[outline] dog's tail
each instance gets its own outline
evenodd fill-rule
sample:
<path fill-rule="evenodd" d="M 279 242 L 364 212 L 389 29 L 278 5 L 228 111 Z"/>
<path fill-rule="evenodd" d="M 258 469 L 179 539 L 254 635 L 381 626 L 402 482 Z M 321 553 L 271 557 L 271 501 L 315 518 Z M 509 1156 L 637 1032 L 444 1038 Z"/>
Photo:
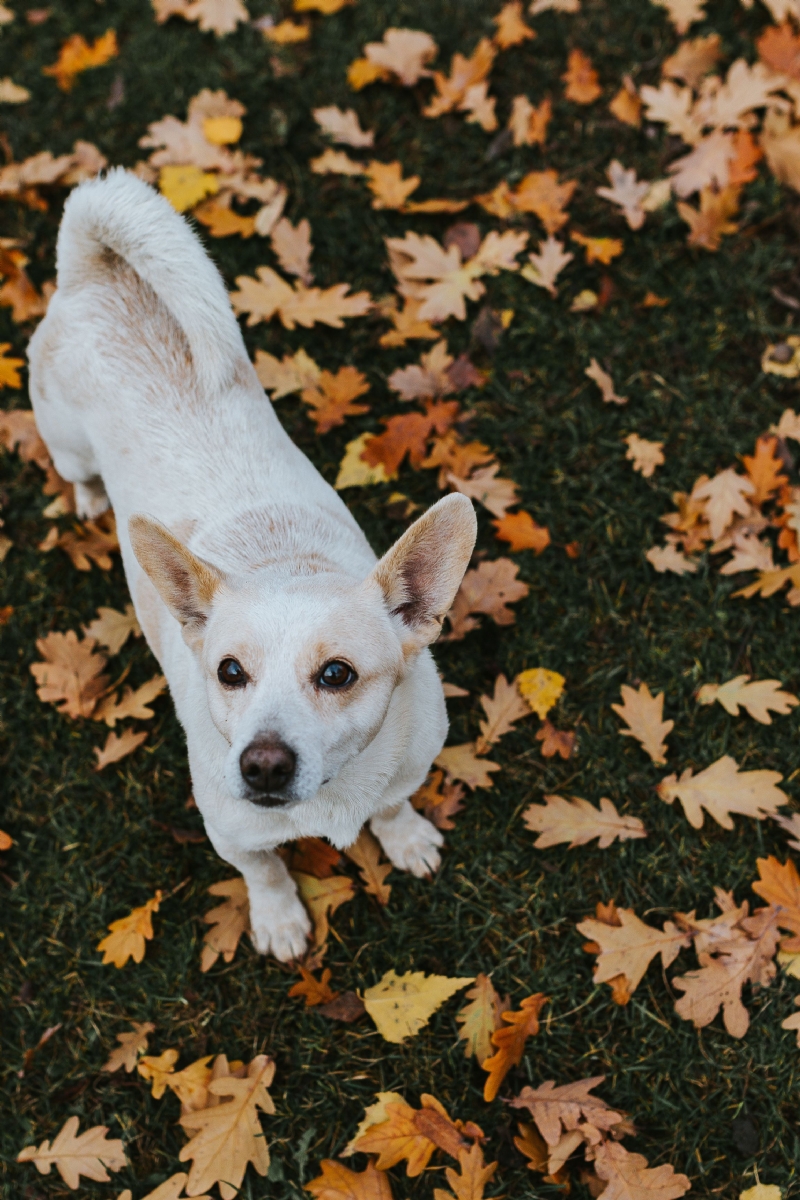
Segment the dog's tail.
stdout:
<path fill-rule="evenodd" d="M 108 262 L 108 250 L 125 261 L 153 290 L 182 329 L 189 344 L 197 385 L 207 394 L 215 394 L 231 384 L 237 368 L 248 358 L 221 276 L 186 221 L 155 190 L 123 168 L 115 168 L 105 177 L 86 182 L 73 191 L 66 203 L 57 246 L 58 287 L 68 291 L 97 278 L 97 267 Z"/>

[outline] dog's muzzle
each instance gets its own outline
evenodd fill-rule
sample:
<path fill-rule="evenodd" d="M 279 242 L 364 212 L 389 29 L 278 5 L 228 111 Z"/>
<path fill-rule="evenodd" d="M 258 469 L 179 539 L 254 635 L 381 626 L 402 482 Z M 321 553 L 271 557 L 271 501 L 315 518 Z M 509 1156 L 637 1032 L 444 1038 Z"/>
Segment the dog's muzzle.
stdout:
<path fill-rule="evenodd" d="M 254 803 L 266 807 L 276 807 L 287 803 L 290 798 L 286 793 L 295 776 L 297 761 L 294 751 L 276 737 L 262 736 L 254 739 L 243 751 L 239 761 L 241 774 L 250 794 L 249 798 Z"/>

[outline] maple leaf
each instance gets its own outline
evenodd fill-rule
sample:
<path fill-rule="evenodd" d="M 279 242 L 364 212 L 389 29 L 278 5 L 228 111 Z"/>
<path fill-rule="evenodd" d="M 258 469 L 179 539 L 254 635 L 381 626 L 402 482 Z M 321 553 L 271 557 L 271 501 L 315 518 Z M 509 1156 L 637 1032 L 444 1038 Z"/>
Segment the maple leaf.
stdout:
<path fill-rule="evenodd" d="M 468 479 L 461 478 L 452 473 L 448 473 L 447 480 L 455 490 L 479 502 L 496 517 L 500 518 L 505 516 L 508 508 L 518 504 L 517 486 L 513 481 L 496 477 L 500 467 L 496 462 L 476 469 Z"/>
<path fill-rule="evenodd" d="M 749 1015 L 741 1000 L 741 989 L 746 981 L 768 987 L 778 970 L 773 961 L 779 938 L 775 911 L 766 908 L 753 917 L 742 920 L 738 935 L 716 945 L 717 954 L 698 951 L 699 969 L 671 979 L 673 986 L 685 994 L 675 1003 L 675 1012 L 684 1019 L 692 1021 L 696 1028 L 702 1028 L 711 1023 L 722 1007 L 725 1028 L 734 1038 L 744 1037 L 749 1025 Z"/>
<path fill-rule="evenodd" d="M 450 75 L 446 76 L 443 72 L 433 71 L 433 77 L 436 91 L 427 107 L 422 109 L 423 117 L 435 118 L 455 109 L 463 100 L 468 89 L 485 80 L 490 73 L 497 50 L 491 40 L 482 37 L 469 59 L 458 52 L 452 56 Z"/>
<path fill-rule="evenodd" d="M 483 1061 L 482 1068 L 489 1073 L 484 1086 L 484 1099 L 489 1103 L 496 1097 L 503 1080 L 511 1068 L 521 1062 L 527 1038 L 539 1032 L 539 1013 L 549 998 L 540 992 L 523 999 L 519 1011 L 507 1011 L 502 1013 L 502 1019 L 506 1024 L 496 1029 L 491 1036 L 492 1045 L 496 1048 L 495 1054 Z"/>
<path fill-rule="evenodd" d="M 87 638 L 79 642 L 75 631 L 69 631 L 65 634 L 54 632 L 36 641 L 37 650 L 45 661 L 32 663 L 29 668 L 37 683 L 37 694 L 40 700 L 55 704 L 57 711 L 73 719 L 91 716 L 100 697 L 108 686 L 108 676 L 102 673 L 106 663 L 106 657 L 96 652 L 94 639 Z"/>
<path fill-rule="evenodd" d="M 308 286 L 313 282 L 313 276 L 309 264 L 312 251 L 310 222 L 304 219 L 295 226 L 283 216 L 273 227 L 270 234 L 271 246 L 283 270 L 299 278 L 303 285 Z"/>
<path fill-rule="evenodd" d="M 518 147 L 524 145 L 540 145 L 544 147 L 548 126 L 552 116 L 552 102 L 548 96 L 537 106 L 532 105 L 525 94 L 513 97 L 511 112 L 507 128 L 511 132 L 514 145 Z"/>
<path fill-rule="evenodd" d="M 316 979 L 312 972 L 300 964 L 298 970 L 302 977 L 300 982 L 293 984 L 288 993 L 289 997 L 304 997 L 306 1008 L 329 1003 L 338 997 L 339 993 L 332 990 L 329 984 L 331 976 L 331 971 L 328 967 L 323 971 L 320 979 Z"/>
<path fill-rule="evenodd" d="M 151 719 L 155 715 L 152 708 L 148 707 L 167 687 L 166 677 L 158 674 L 135 690 L 127 686 L 119 699 L 113 695 L 106 696 L 98 705 L 91 715 L 95 721 L 104 721 L 106 725 L 113 729 L 117 722 L 128 718 L 143 720 Z"/>
<path fill-rule="evenodd" d="M 424 468 L 439 467 L 438 486 L 443 489 L 448 485 L 448 476 L 452 474 L 462 478 L 468 477 L 475 467 L 493 461 L 493 454 L 485 444 L 478 442 L 463 443 L 454 430 L 449 430 L 444 435 L 434 437 L 428 455 L 420 465 Z"/>
<path fill-rule="evenodd" d="M 617 925 L 589 917 L 576 925 L 579 931 L 600 949 L 592 951 L 599 954 L 593 977 L 595 983 L 610 983 L 622 974 L 627 982 L 627 993 L 621 1002 L 625 1004 L 640 982 L 653 958 L 660 954 L 663 966 L 668 967 L 674 960 L 681 949 L 690 945 L 691 937 L 670 921 L 666 921 L 662 931 L 643 922 L 631 909 L 616 909 Z"/>
<path fill-rule="evenodd" d="M 690 226 L 688 245 L 696 245 L 711 251 L 719 250 L 721 236 L 738 232 L 738 226 L 728 219 L 737 212 L 739 188 L 735 186 L 730 186 L 717 193 L 706 187 L 701 191 L 699 211 L 686 203 L 678 203 L 677 210 L 682 219 Z"/>
<path fill-rule="evenodd" d="M 103 747 L 95 747 L 94 751 L 97 761 L 93 771 L 99 772 L 107 766 L 119 761 L 132 753 L 146 740 L 148 735 L 147 731 L 136 732 L 131 729 L 126 729 L 119 736 L 110 732 Z"/>
<path fill-rule="evenodd" d="M 522 814 L 526 828 L 540 834 L 533 846 L 539 850 L 561 843 L 569 843 L 569 849 L 586 844 L 594 838 L 599 838 L 598 849 L 604 849 L 610 846 L 617 838 L 621 841 L 648 836 L 640 819 L 632 816 L 620 816 L 612 802 L 605 797 L 601 798 L 599 811 L 587 801 L 577 797 L 569 800 L 557 795 L 544 795 L 545 806 L 532 804 Z"/>
<path fill-rule="evenodd" d="M 438 53 L 438 46 L 429 34 L 422 31 L 389 27 L 385 30 L 381 42 L 368 43 L 364 48 L 364 53 L 368 62 L 375 68 L 388 73 L 404 86 L 412 87 L 422 78 L 433 74 L 426 66 Z"/>
<path fill-rule="evenodd" d="M 769 709 L 781 715 L 787 715 L 793 707 L 800 704 L 800 700 L 791 693 L 780 691 L 781 683 L 777 680 L 762 680 L 750 682 L 750 675 L 741 675 L 722 684 L 705 684 L 697 694 L 697 702 L 702 705 L 709 705 L 717 701 L 733 716 L 738 716 L 740 704 L 758 722 L 765 725 L 772 724 Z"/>
<path fill-rule="evenodd" d="M 502 1016 L 503 1002 L 488 976 L 480 973 L 476 976 L 474 985 L 464 996 L 468 1002 L 456 1015 L 456 1021 L 461 1026 L 458 1037 L 465 1042 L 464 1052 L 467 1059 L 474 1056 L 480 1065 L 492 1054 L 492 1034 L 502 1026 Z"/>
<path fill-rule="evenodd" d="M 486 1165 L 480 1144 L 476 1142 L 467 1150 L 461 1150 L 458 1155 L 461 1174 L 449 1167 L 445 1167 L 445 1176 L 457 1200 L 483 1200 L 485 1187 L 492 1178 L 497 1168 L 497 1162 Z M 434 1200 L 453 1200 L 453 1194 L 438 1188 L 434 1188 Z"/>
<path fill-rule="evenodd" d="M 512 514 L 507 513 L 498 520 L 492 521 L 497 539 L 509 543 L 510 552 L 517 552 L 531 548 L 538 556 L 549 545 L 551 540 L 548 528 L 537 524 L 528 512 L 522 510 Z"/>
<path fill-rule="evenodd" d="M 498 764 L 479 756 L 474 742 L 445 747 L 435 759 L 435 764 L 444 770 L 449 781 L 461 780 L 471 789 L 493 787 L 491 773 L 502 769 Z"/>
<path fill-rule="evenodd" d="M 545 719 L 563 693 L 565 680 L 559 673 L 542 668 L 531 668 L 519 674 L 516 680 L 517 688 L 532 710 L 541 720 Z"/>
<path fill-rule="evenodd" d="M 377 1169 L 371 1159 L 363 1172 L 354 1172 L 336 1160 L 321 1160 L 320 1167 L 322 1173 L 319 1177 L 302 1186 L 319 1200 L 393 1200 L 389 1178 L 384 1172 Z"/>
<path fill-rule="evenodd" d="M 679 778 L 674 774 L 662 780 L 657 789 L 658 794 L 665 802 L 672 804 L 676 798 L 680 800 L 687 818 L 694 828 L 699 829 L 703 824 L 703 808 L 720 825 L 729 831 L 734 828 L 730 813 L 748 816 L 761 820 L 772 815 L 778 807 L 788 803 L 788 797 L 777 785 L 783 777 L 779 772 L 766 770 L 739 771 L 736 761 L 726 754 L 695 777 L 691 768 L 687 768 Z"/>
<path fill-rule="evenodd" d="M 181 1162 L 193 1160 L 186 1187 L 187 1193 L 193 1195 L 210 1188 L 218 1182 L 223 1200 L 232 1200 L 241 1185 L 248 1164 L 252 1163 L 258 1174 L 265 1176 L 269 1167 L 270 1157 L 260 1120 L 259 1110 L 271 1115 L 276 1110 L 267 1090 L 274 1076 L 275 1063 L 265 1055 L 257 1055 L 250 1064 L 245 1078 L 241 1079 L 230 1076 L 213 1079 L 208 1086 L 209 1095 L 214 1098 L 231 1097 L 226 1102 L 211 1104 L 203 1109 L 182 1114 L 179 1122 L 187 1131 L 195 1131 L 189 1142 L 180 1151 L 179 1158 Z"/>
<path fill-rule="evenodd" d="M 49 1139 L 44 1140 L 39 1147 L 27 1145 L 17 1156 L 17 1162 L 33 1162 L 40 1174 L 49 1175 L 54 1165 L 67 1187 L 78 1188 L 81 1176 L 94 1181 L 107 1182 L 111 1179 L 107 1171 L 117 1172 L 127 1165 L 122 1141 L 118 1139 L 107 1139 L 108 1128 L 104 1126 L 95 1126 L 78 1135 L 79 1121 L 78 1116 L 70 1116 L 51 1144 Z"/>
<path fill-rule="evenodd" d="M 592 358 L 589 366 L 585 369 L 584 374 L 601 388 L 602 398 L 605 403 L 613 403 L 620 405 L 627 403 L 629 398 L 620 396 L 616 393 L 612 377 L 600 366 L 596 359 Z"/>
<path fill-rule="evenodd" d="M 652 477 L 656 468 L 664 463 L 663 442 L 654 442 L 640 437 L 635 432 L 624 439 L 627 446 L 626 459 L 632 461 L 634 470 L 640 473 L 646 478 Z"/>
<path fill-rule="evenodd" d="M 652 186 L 645 181 L 637 181 L 635 168 L 627 169 L 616 159 L 609 164 L 606 172 L 611 186 L 596 188 L 596 194 L 621 208 L 629 227 L 633 230 L 639 230 L 644 223 L 646 214 L 642 204 Z"/>
<path fill-rule="evenodd" d="M 460 783 L 444 782 L 444 770 L 437 770 L 432 772 L 429 778 L 410 799 L 414 807 L 418 810 L 439 829 L 448 830 L 455 828 L 452 817 L 462 810 L 463 806 L 464 787 Z"/>
<path fill-rule="evenodd" d="M 148 1042 L 148 1035 L 154 1031 L 155 1025 L 150 1022 L 132 1022 L 132 1029 L 116 1035 L 116 1039 L 120 1044 L 111 1051 L 107 1060 L 101 1069 L 110 1072 L 114 1072 L 124 1067 L 126 1072 L 130 1073 L 136 1065 L 137 1058 L 147 1050 Z"/>
<path fill-rule="evenodd" d="M 546 718 L 543 725 L 535 734 L 535 739 L 542 742 L 541 754 L 546 758 L 553 757 L 557 754 L 564 760 L 568 760 L 574 753 L 577 741 L 577 734 L 572 731 L 558 730 Z"/>
<path fill-rule="evenodd" d="M 329 136 L 335 143 L 345 144 L 355 148 L 363 148 L 372 147 L 374 143 L 374 132 L 361 129 L 357 113 L 353 109 L 343 110 L 334 105 L 312 109 L 312 114 L 323 132 Z"/>
<path fill-rule="evenodd" d="M 67 554 L 76 568 L 82 571 L 91 571 L 92 561 L 102 570 L 111 571 L 113 564 L 110 553 L 120 550 L 113 513 L 107 512 L 95 520 L 88 520 L 62 533 L 49 546 L 40 545 L 40 549 L 60 548 Z"/>
<path fill-rule="evenodd" d="M 56 63 L 42 69 L 42 73 L 55 78 L 59 89 L 67 93 L 72 89 L 77 75 L 86 70 L 102 66 L 119 53 L 115 30 L 108 30 L 105 34 L 99 37 L 90 45 L 81 34 L 74 34 L 62 44 Z"/>
<path fill-rule="evenodd" d="M 353 881 L 348 877 L 339 875 L 320 880 L 313 876 L 300 872 L 292 872 L 292 876 L 297 884 L 299 895 L 309 912 L 313 925 L 313 948 L 318 949 L 326 943 L 329 932 L 328 917 L 343 904 L 353 899 L 355 894 Z"/>
<path fill-rule="evenodd" d="M 613 259 L 623 253 L 624 245 L 621 240 L 606 237 L 600 238 L 587 237 L 577 232 L 571 232 L 571 239 L 585 248 L 587 264 L 598 262 L 608 266 Z"/>
<path fill-rule="evenodd" d="M 609 111 L 621 122 L 638 129 L 641 125 L 641 115 L 642 103 L 635 86 L 629 76 L 625 76 L 621 87 L 609 104 Z"/>
<path fill-rule="evenodd" d="M 448 640 L 460 640 L 465 634 L 478 626 L 479 622 L 471 614 L 487 614 L 499 625 L 509 625 L 515 622 L 515 615 L 507 606 L 528 595 L 529 586 L 516 579 L 519 569 L 509 558 L 500 558 L 493 561 L 483 561 L 477 567 L 466 572 L 451 609 L 447 615 L 452 628 Z"/>
<path fill-rule="evenodd" d="M 670 1164 L 663 1164 L 655 1168 L 649 1168 L 643 1155 L 629 1152 L 619 1143 L 611 1139 L 601 1141 L 595 1150 L 594 1163 L 596 1173 L 607 1185 L 600 1194 L 603 1200 L 676 1200 L 690 1190 L 691 1184 L 687 1176 L 676 1173 Z"/>
<path fill-rule="evenodd" d="M 516 722 L 530 715 L 531 708 L 516 686 L 516 680 L 509 683 L 502 672 L 495 680 L 493 696 L 481 695 L 481 703 L 487 718 L 480 722 L 481 737 L 476 744 L 476 753 L 484 753 L 490 747 L 515 728 Z"/>
<path fill-rule="evenodd" d="M 157 890 L 154 897 L 141 906 L 134 908 L 128 915 L 109 924 L 108 928 L 110 932 L 97 946 L 97 950 L 103 952 L 103 966 L 112 963 L 118 968 L 123 967 L 131 957 L 136 964 L 143 960 L 147 940 L 152 940 L 154 935 L 152 925 L 152 914 L 159 910 L 162 894 L 161 890 Z"/>
<path fill-rule="evenodd" d="M 535 285 L 546 289 L 553 297 L 557 296 L 556 280 L 564 268 L 575 258 L 573 254 L 565 252 L 564 245 L 551 235 L 547 240 L 539 244 L 539 254 L 529 253 L 527 262 L 521 269 L 521 276 Z"/>
<path fill-rule="evenodd" d="M 128 603 L 123 612 L 103 605 L 97 608 L 98 617 L 83 627 L 84 635 L 107 649 L 110 655 L 117 655 L 129 637 L 140 637 L 142 633 L 132 604 Z"/>
<path fill-rule="evenodd" d="M 636 738 L 654 763 L 661 764 L 666 762 L 666 738 L 674 726 L 674 720 L 663 721 L 663 693 L 652 696 L 647 685 L 642 683 L 637 691 L 626 685 L 622 685 L 621 690 L 623 704 L 611 705 L 612 709 L 626 722 L 630 728 L 618 731 L 623 735 Z"/>
<path fill-rule="evenodd" d="M 751 885 L 755 892 L 778 910 L 775 916 L 777 924 L 796 935 L 800 935 L 800 877 L 794 864 L 790 858 L 784 865 L 772 855 L 764 859 L 756 859 L 760 879 Z M 782 950 L 800 951 L 800 936 L 782 942 Z M 787 823 L 785 818 L 775 817 L 783 824 Z"/>
<path fill-rule="evenodd" d="M 675 545 L 668 544 L 664 546 L 653 546 L 646 552 L 646 557 L 657 572 L 661 573 L 669 571 L 681 575 L 688 573 L 695 573 L 697 569 L 697 564 L 693 562 L 677 549 Z"/>
<path fill-rule="evenodd" d="M 347 416 L 362 414 L 369 411 L 370 405 L 353 403 L 355 399 L 369 391 L 369 385 L 364 375 L 353 366 L 340 367 L 336 374 L 323 370 L 314 384 L 304 388 L 301 393 L 301 400 L 309 406 L 311 418 L 315 425 L 318 433 L 325 433 L 335 427 L 343 424 Z"/>
<path fill-rule="evenodd" d="M 388 904 L 392 886 L 385 883 L 385 879 L 392 869 L 392 864 L 387 862 L 380 863 L 381 847 L 377 840 L 365 826 L 354 844 L 344 850 L 345 855 L 358 866 L 365 890 L 369 894 L 375 896 L 379 903 L 384 906 Z"/>
<path fill-rule="evenodd" d="M 286 329 L 293 330 L 297 324 L 309 329 L 316 323 L 322 323 L 334 328 L 342 328 L 344 319 L 364 315 L 371 307 L 371 298 L 367 292 L 358 292 L 348 296 L 349 284 L 338 284 L 326 289 L 308 288 L 299 280 L 291 287 L 269 267 L 257 267 L 256 271 L 257 279 L 240 275 L 235 280 L 240 290 L 231 294 L 231 301 L 237 314 L 247 313 L 249 327 L 278 315 Z"/>
<path fill-rule="evenodd" d="M 307 387 L 312 387 L 319 381 L 321 370 L 302 348 L 293 355 L 284 355 L 282 361 L 261 350 L 256 351 L 254 365 L 258 378 L 265 390 L 272 392 L 272 399 L 276 400 L 294 392 L 298 392 Z"/>
<path fill-rule="evenodd" d="M 567 70 L 562 77 L 565 84 L 565 98 L 583 105 L 592 104 L 603 92 L 599 85 L 597 73 L 592 66 L 591 61 L 581 50 L 575 48 L 569 52 Z"/>
<path fill-rule="evenodd" d="M 365 990 L 363 996 L 364 1005 L 384 1040 L 391 1043 L 400 1043 L 417 1034 L 428 1022 L 433 1013 L 453 994 L 474 981 L 474 977 L 449 978 L 441 975 L 426 975 L 422 972 L 408 972 L 398 976 L 394 970 L 388 970 L 377 984 Z"/>

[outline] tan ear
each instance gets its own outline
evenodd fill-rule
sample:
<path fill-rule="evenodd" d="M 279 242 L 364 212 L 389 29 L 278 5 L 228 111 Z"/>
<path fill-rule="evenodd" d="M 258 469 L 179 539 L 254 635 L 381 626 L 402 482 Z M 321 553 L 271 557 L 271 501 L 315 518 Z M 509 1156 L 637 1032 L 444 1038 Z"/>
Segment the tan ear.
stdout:
<path fill-rule="evenodd" d="M 433 506 L 408 529 L 376 566 L 372 576 L 380 585 L 390 612 L 401 619 L 407 631 L 406 643 L 412 648 L 420 649 L 434 641 L 439 634 L 444 617 L 450 608 L 470 560 L 477 534 L 477 523 L 472 504 L 466 496 L 457 493 L 445 497 Z"/>
<path fill-rule="evenodd" d="M 129 533 L 134 554 L 173 616 L 184 626 L 185 632 L 196 634 L 202 631 L 216 591 L 225 578 L 221 571 L 192 554 L 160 521 L 142 514 L 134 514 L 129 521 Z"/>

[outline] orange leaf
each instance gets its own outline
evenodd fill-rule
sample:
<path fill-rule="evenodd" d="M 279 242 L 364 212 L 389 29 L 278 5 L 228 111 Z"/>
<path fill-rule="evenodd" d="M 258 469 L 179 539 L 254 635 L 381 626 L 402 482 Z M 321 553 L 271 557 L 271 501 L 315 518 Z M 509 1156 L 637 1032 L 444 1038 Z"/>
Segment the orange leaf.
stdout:
<path fill-rule="evenodd" d="M 751 496 L 752 503 L 760 506 L 770 499 L 777 490 L 787 482 L 783 462 L 775 453 L 779 441 L 773 434 L 757 438 L 754 456 L 742 456 L 747 474 L 757 491 Z"/>
<path fill-rule="evenodd" d="M 328 984 L 331 977 L 331 968 L 325 968 L 319 981 L 305 966 L 299 965 L 298 969 L 301 976 L 301 981 L 293 985 L 288 992 L 289 997 L 304 997 L 306 1008 L 329 1003 L 337 998 L 339 993 L 332 990 Z"/>
<path fill-rule="evenodd" d="M 453 423 L 459 411 L 459 404 L 455 401 L 448 401 L 427 406 L 425 414 L 414 412 L 382 419 L 387 431 L 367 441 L 361 456 L 363 460 L 372 467 L 382 464 L 387 475 L 396 473 L 407 454 L 412 467 L 419 468 L 425 458 L 428 440 L 433 432 L 444 434 Z"/>
<path fill-rule="evenodd" d="M 221 204 L 216 199 L 210 199 L 195 208 L 192 215 L 208 229 L 210 236 L 218 238 L 239 234 L 244 238 L 250 238 L 255 232 L 255 218 L 251 216 L 243 216 L 228 206 Z"/>
<path fill-rule="evenodd" d="M 448 782 L 443 784 L 444 774 L 443 770 L 435 770 L 411 798 L 411 804 L 439 829 L 448 830 L 456 828 L 451 818 L 463 809 L 464 786 L 460 783 Z"/>
<path fill-rule="evenodd" d="M 765 859 L 757 859 L 757 863 L 760 879 L 751 885 L 753 890 L 770 904 L 778 906 L 780 910 L 777 920 L 779 925 L 795 934 L 800 935 L 800 876 L 791 858 L 784 865 L 772 855 Z M 800 950 L 800 936 L 781 943 L 783 949 Z"/>
<path fill-rule="evenodd" d="M 538 525 L 526 511 L 520 511 L 513 514 L 507 514 L 498 520 L 492 521 L 498 540 L 508 542 L 512 553 L 530 548 L 539 554 L 550 544 L 550 536 L 548 528 Z"/>
<path fill-rule="evenodd" d="M 163 893 L 158 889 L 153 897 L 142 906 L 134 908 L 128 915 L 109 924 L 109 934 L 97 945 L 97 950 L 103 952 L 103 965 L 111 963 L 116 967 L 121 969 L 131 957 L 138 964 L 144 957 L 146 941 L 153 939 L 152 913 L 158 911 Z"/>
<path fill-rule="evenodd" d="M 393 1200 L 389 1178 L 386 1173 L 376 1168 L 371 1159 L 363 1172 L 354 1172 L 336 1160 L 322 1160 L 320 1164 L 321 1175 L 303 1186 L 318 1200 Z"/>
<path fill-rule="evenodd" d="M 614 258 L 622 254 L 624 249 L 624 243 L 619 239 L 605 237 L 601 238 L 587 237 L 577 232 L 571 232 L 571 239 L 585 248 L 587 265 L 598 262 L 608 266 Z"/>
<path fill-rule="evenodd" d="M 557 753 L 565 760 L 569 759 L 574 751 L 577 739 L 575 732 L 557 729 L 546 719 L 542 726 L 535 735 L 536 740 L 542 741 L 542 756 L 547 757 L 554 757 Z"/>
<path fill-rule="evenodd" d="M 497 27 L 497 31 L 494 38 L 495 43 L 500 50 L 520 44 L 537 36 L 534 30 L 525 23 L 522 17 L 522 0 L 509 0 L 493 20 Z"/>
<path fill-rule="evenodd" d="M 74 34 L 62 44 L 56 64 L 42 69 L 43 74 L 54 77 L 59 88 L 66 92 L 71 90 L 77 75 L 88 69 L 99 67 L 119 54 L 115 30 L 108 30 L 105 34 L 97 38 L 90 46 L 82 35 Z"/>
<path fill-rule="evenodd" d="M 330 877 L 341 862 L 341 853 L 322 839 L 314 837 L 301 838 L 295 843 L 291 858 L 291 870 L 301 872 L 312 875 L 320 879 Z"/>
<path fill-rule="evenodd" d="M 521 1062 L 527 1038 L 539 1032 L 539 1013 L 549 998 L 540 992 L 523 999 L 519 1012 L 503 1012 L 503 1019 L 508 1024 L 492 1033 L 492 1043 L 497 1049 L 496 1053 L 482 1064 L 483 1069 L 489 1073 L 484 1089 L 484 1098 L 488 1103 L 496 1097 L 502 1082 L 509 1070 Z"/>
<path fill-rule="evenodd" d="M 369 385 L 364 375 L 353 366 L 344 366 L 335 375 L 327 370 L 322 371 L 316 384 L 306 387 L 301 393 L 301 399 L 311 410 L 309 414 L 319 433 L 325 433 L 334 427 L 344 424 L 346 416 L 363 414 L 369 411 L 370 405 L 352 403 L 357 397 L 369 391 Z"/>
<path fill-rule="evenodd" d="M 565 98 L 584 105 L 590 104 L 598 98 L 601 94 L 597 73 L 592 66 L 590 58 L 578 49 L 573 49 L 569 53 L 567 71 L 562 77 L 566 85 Z"/>
<path fill-rule="evenodd" d="M 779 26 L 768 26 L 762 35 L 756 42 L 756 48 L 760 59 L 775 71 L 789 75 L 796 79 L 800 79 L 800 36 L 795 34 L 793 25 L 788 20 Z"/>
<path fill-rule="evenodd" d="M 763 158 L 764 153 L 749 131 L 744 129 L 740 129 L 735 132 L 734 137 L 735 157 L 729 162 L 729 185 L 733 186 L 740 185 L 753 181 L 758 175 L 755 164 Z"/>
<path fill-rule="evenodd" d="M 722 236 L 732 234 L 738 231 L 738 225 L 729 219 L 738 212 L 739 186 L 729 186 L 718 193 L 707 187 L 701 190 L 699 211 L 687 203 L 679 202 L 677 206 L 680 217 L 691 227 L 687 241 L 688 245 L 701 247 L 710 251 L 718 251 Z"/>

